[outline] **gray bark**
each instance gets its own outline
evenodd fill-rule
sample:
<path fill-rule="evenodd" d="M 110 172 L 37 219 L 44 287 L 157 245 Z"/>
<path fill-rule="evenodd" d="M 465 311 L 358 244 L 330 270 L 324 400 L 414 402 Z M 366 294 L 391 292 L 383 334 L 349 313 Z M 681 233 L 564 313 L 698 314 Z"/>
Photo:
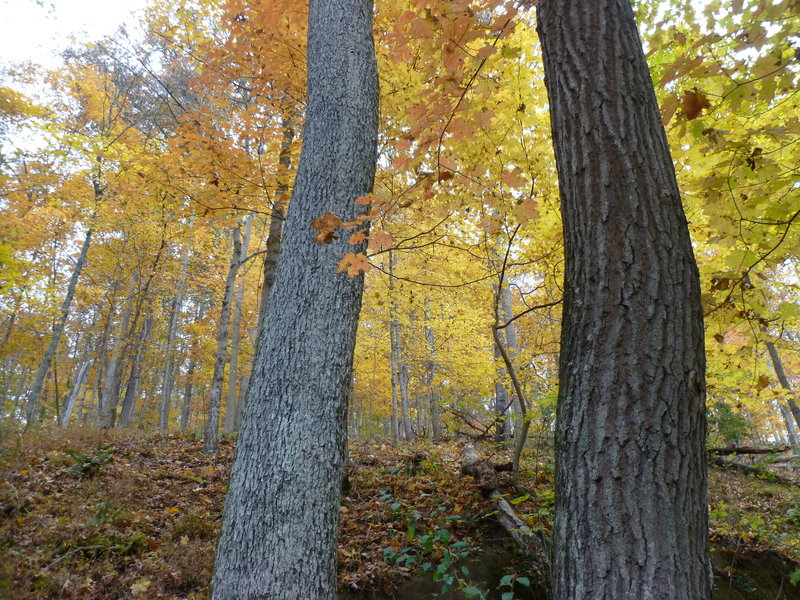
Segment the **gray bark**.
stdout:
<path fill-rule="evenodd" d="M 87 230 L 81 250 L 70 278 L 66 295 L 62 304 L 60 315 L 54 326 L 49 343 L 41 362 L 27 401 L 27 413 L 26 428 L 40 419 L 40 398 L 44 382 L 53 360 L 67 320 L 79 278 L 86 262 L 94 227 L 94 215 L 91 224 Z"/>
<path fill-rule="evenodd" d="M 149 317 L 145 320 L 139 336 L 139 341 L 136 353 L 131 364 L 130 374 L 126 388 L 118 423 L 119 428 L 127 427 L 133 421 L 134 410 L 140 384 L 141 366 L 144 349 L 147 343 L 152 326 L 152 317 Z"/>
<path fill-rule="evenodd" d="M 243 307 L 245 283 L 241 278 L 236 287 L 236 293 L 231 335 L 228 390 L 225 419 L 223 429 L 227 433 L 231 433 L 237 429 L 237 420 L 236 416 L 239 411 L 237 397 L 238 365 L 239 349 L 241 338 L 241 322 Z M 247 255 L 252 227 L 253 213 L 244 218 L 245 229 L 238 258 L 239 264 L 243 263 Z"/>
<path fill-rule="evenodd" d="M 206 424 L 203 451 L 211 454 L 217 450 L 219 417 L 227 349 L 230 312 L 234 289 L 236 276 L 240 262 L 241 246 L 240 228 L 238 224 L 232 231 L 233 249 L 224 288 L 217 339 L 217 347 Z"/>
<path fill-rule="evenodd" d="M 89 368 L 92 362 L 91 358 L 87 358 L 79 364 L 73 385 L 69 392 L 65 401 L 63 414 L 61 415 L 60 424 L 63 428 L 69 424 L 78 396 L 79 392 L 82 388 L 88 374 Z"/>
<path fill-rule="evenodd" d="M 281 249 L 282 233 L 287 201 L 289 193 L 289 183 L 291 166 L 291 149 L 295 134 L 294 127 L 294 119 L 286 116 L 283 121 L 283 136 L 279 158 L 280 172 L 272 208 L 266 246 L 266 251 L 263 266 L 263 276 L 256 341 L 256 347 L 263 331 L 266 316 L 269 309 L 269 300 L 274 281 L 276 268 Z"/>
<path fill-rule="evenodd" d="M 178 287 L 176 294 L 172 302 L 167 342 L 167 346 L 165 350 L 166 360 L 164 371 L 158 427 L 160 433 L 166 432 L 169 426 L 169 413 L 174 382 L 173 369 L 175 354 L 174 348 L 178 322 L 183 303 L 190 252 L 190 248 L 188 244 L 183 251 Z M 194 214 L 189 222 L 189 231 L 194 228 Z"/>
<path fill-rule="evenodd" d="M 399 333 L 396 329 L 400 327 L 396 315 L 394 273 L 394 264 L 393 253 L 390 249 L 389 254 L 389 284 L 390 308 L 390 358 L 391 380 L 391 401 L 392 405 L 391 420 L 392 436 L 394 445 L 399 444 L 400 438 L 399 375 Z"/>
<path fill-rule="evenodd" d="M 658 105 L 629 0 L 539 0 L 537 24 L 542 45 L 560 190 L 565 244 L 565 282 L 556 441 L 556 501 L 553 597 L 562 600 L 708 600 L 712 597 L 707 508 L 704 335 L 698 271 Z"/>
<path fill-rule="evenodd" d="M 180 419 L 180 427 L 182 431 L 185 431 L 188 425 L 191 412 L 191 402 L 193 390 L 193 378 L 197 365 L 197 361 L 196 350 L 197 340 L 193 339 L 189 352 L 189 363 L 186 375 Z M 205 316 L 205 304 L 200 302 L 195 320 L 200 321 Z"/>
<path fill-rule="evenodd" d="M 407 363 L 402 360 L 402 351 L 398 352 L 399 376 L 400 403 L 401 413 L 401 420 L 403 428 L 403 435 L 406 440 L 411 440 L 414 435 L 411 423 L 410 412 L 409 381 L 409 367 Z M 399 322 L 398 324 L 398 340 L 399 338 Z"/>
<path fill-rule="evenodd" d="M 131 290 L 122 313 L 122 318 L 118 332 L 114 339 L 111 356 L 106 371 L 99 401 L 100 405 L 97 415 L 96 427 L 113 427 L 116 415 L 116 411 L 121 387 L 124 350 L 127 345 L 126 337 L 130 328 L 132 307 L 136 290 Z"/>
<path fill-rule="evenodd" d="M 428 359 L 426 367 L 425 383 L 428 395 L 428 407 L 431 426 L 430 437 L 435 440 L 441 439 L 442 435 L 441 427 L 440 398 L 439 386 L 435 382 L 437 362 L 435 340 L 435 333 L 433 328 L 430 324 L 430 317 L 426 298 L 426 307 L 424 315 L 425 323 L 424 331 L 428 349 Z"/>
<path fill-rule="evenodd" d="M 766 345 L 770 355 L 775 372 L 781 385 L 787 392 L 786 401 L 798 427 L 800 427 L 800 408 L 797 403 L 794 396 L 794 391 L 786 375 L 781 358 L 773 342 L 767 341 Z"/>
<path fill-rule="evenodd" d="M 226 502 L 212 585 L 214 600 L 303 599 L 327 600 L 335 597 L 337 537 L 340 494 L 345 458 L 347 401 L 364 276 L 338 273 L 336 266 L 344 253 L 365 251 L 364 244 L 350 245 L 345 231 L 329 244 L 315 242 L 311 222 L 327 210 L 348 222 L 364 211 L 353 199 L 371 192 L 377 156 L 377 76 L 372 35 L 371 0 L 311 0 L 309 8 L 308 59 L 308 100 L 302 152 L 264 332 L 256 356 Z"/>
<path fill-rule="evenodd" d="M 781 402 L 777 401 L 778 406 L 786 426 L 788 442 L 794 448 L 800 448 L 800 441 L 798 438 L 798 433 L 793 420 L 793 417 L 788 407 Z"/>
<path fill-rule="evenodd" d="M 390 340 L 392 375 L 392 393 L 393 417 L 396 423 L 392 425 L 398 427 L 398 439 L 400 432 L 405 440 L 413 439 L 413 433 L 409 416 L 408 367 L 403 360 L 401 329 L 394 283 L 394 254 L 390 249 L 389 256 L 389 273 L 390 281 L 389 285 L 390 299 Z"/>

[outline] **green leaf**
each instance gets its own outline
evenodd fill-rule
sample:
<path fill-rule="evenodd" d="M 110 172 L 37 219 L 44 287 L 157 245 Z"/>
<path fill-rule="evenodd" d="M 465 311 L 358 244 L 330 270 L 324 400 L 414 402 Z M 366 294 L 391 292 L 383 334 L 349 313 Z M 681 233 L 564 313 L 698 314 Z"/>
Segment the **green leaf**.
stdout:
<path fill-rule="evenodd" d="M 478 588 L 474 586 L 469 587 L 462 590 L 462 591 L 465 596 L 469 598 L 483 598 L 483 592 Z"/>
<path fill-rule="evenodd" d="M 529 578 L 525 577 L 518 577 L 517 579 L 516 577 L 516 582 L 526 587 L 530 587 L 530 582 Z"/>
<path fill-rule="evenodd" d="M 796 586 L 799 581 L 800 583 L 800 568 L 789 575 L 789 579 L 791 584 Z"/>
<path fill-rule="evenodd" d="M 513 590 L 512 592 L 504 592 L 501 597 L 501 600 L 512 600 L 514 596 Z"/>

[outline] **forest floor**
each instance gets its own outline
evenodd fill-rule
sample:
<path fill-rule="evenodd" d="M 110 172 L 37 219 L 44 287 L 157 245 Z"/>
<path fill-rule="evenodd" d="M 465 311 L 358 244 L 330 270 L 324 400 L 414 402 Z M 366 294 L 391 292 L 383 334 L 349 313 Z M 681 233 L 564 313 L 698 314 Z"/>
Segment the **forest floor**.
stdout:
<path fill-rule="evenodd" d="M 150 436 L 79 430 L 45 430 L 22 439 L 7 440 L 0 450 L 0 597 L 7 600 L 38 599 L 197 599 L 206 597 L 233 448 L 231 440 L 223 440 L 215 457 L 203 455 L 200 440 L 182 435 Z M 470 477 L 460 475 L 460 448 L 453 442 L 434 444 L 421 442 L 397 448 L 377 442 L 351 442 L 349 484 L 341 509 L 338 585 L 354 599 L 362 591 L 375 591 L 385 599 L 417 571 L 428 571 L 438 587 L 462 588 L 458 597 L 485 597 L 468 577 L 468 567 L 488 544 L 497 545 L 497 527 L 492 525 L 493 503 L 481 497 Z M 776 555 L 791 572 L 800 558 L 800 487 L 714 468 L 710 469 L 711 536 L 715 546 L 726 548 L 726 565 L 717 564 L 717 576 L 734 577 L 735 557 Z M 535 445 L 528 450 L 518 487 L 506 482 L 507 498 L 534 531 L 550 534 L 553 506 L 553 471 L 547 451 Z M 497 578 L 506 591 L 493 591 L 495 598 L 534 581 L 538 574 L 526 569 L 524 557 L 508 555 Z M 487 446 L 481 451 L 496 463 L 507 459 Z M 779 585 L 789 588 L 788 578 Z"/>

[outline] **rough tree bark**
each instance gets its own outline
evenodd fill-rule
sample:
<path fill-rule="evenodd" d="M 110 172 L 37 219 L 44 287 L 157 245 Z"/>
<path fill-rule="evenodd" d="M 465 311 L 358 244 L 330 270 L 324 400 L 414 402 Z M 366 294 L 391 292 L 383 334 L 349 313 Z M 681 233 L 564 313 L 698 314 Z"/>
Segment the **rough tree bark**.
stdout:
<path fill-rule="evenodd" d="M 629 0 L 539 0 L 537 21 L 543 54 L 561 196 L 565 245 L 565 286 L 556 441 L 556 504 L 553 597 L 562 600 L 706 600 L 712 597 L 706 502 L 704 343 L 699 280 L 686 221 L 656 98 Z"/>
<path fill-rule="evenodd" d="M 365 209 L 353 201 L 372 190 L 377 155 L 378 87 L 372 32 L 372 0 L 311 0 L 309 8 L 307 113 L 300 162 L 284 233 L 283 247 L 270 300 L 270 310 L 257 352 L 230 482 L 212 583 L 214 600 L 298 598 L 331 599 L 335 597 L 337 536 L 340 494 L 345 458 L 347 401 L 363 279 L 337 272 L 336 266 L 344 253 L 365 251 L 364 244 L 350 245 L 345 231 L 329 244 L 315 242 L 311 222 L 327 211 L 348 222 Z"/>

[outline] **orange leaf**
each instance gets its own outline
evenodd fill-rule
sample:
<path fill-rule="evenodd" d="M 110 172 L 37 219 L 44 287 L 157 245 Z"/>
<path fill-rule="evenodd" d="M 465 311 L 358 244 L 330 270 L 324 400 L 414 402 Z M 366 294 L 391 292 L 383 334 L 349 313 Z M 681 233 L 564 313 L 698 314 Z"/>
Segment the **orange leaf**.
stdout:
<path fill-rule="evenodd" d="M 385 232 L 380 230 L 378 231 L 374 231 L 370 236 L 370 249 L 379 250 L 389 249 L 393 244 L 393 238 Z"/>
<path fill-rule="evenodd" d="M 357 244 L 361 242 L 366 239 L 367 236 L 363 233 L 359 232 L 351 235 L 349 239 L 349 243 L 352 244 Z"/>
<path fill-rule="evenodd" d="M 346 253 L 338 265 L 338 272 L 342 272 L 346 271 L 350 277 L 354 277 L 358 275 L 362 272 L 366 272 L 371 266 L 367 257 L 362 253 Z"/>
<path fill-rule="evenodd" d="M 374 196 L 369 195 L 365 195 L 359 197 L 355 199 L 355 204 L 362 205 L 366 206 L 374 203 L 375 199 Z"/>
<path fill-rule="evenodd" d="M 332 233 L 341 225 L 341 220 L 332 213 L 328 211 L 325 211 L 322 217 L 312 220 L 311 227 L 319 232 L 314 238 L 315 242 L 330 244 L 335 239 L 339 238 Z"/>
<path fill-rule="evenodd" d="M 676 95 L 672 95 L 664 101 L 661 108 L 662 116 L 662 121 L 661 119 L 662 126 L 666 127 L 669 123 L 673 116 L 677 108 L 679 103 L 679 99 Z"/>

